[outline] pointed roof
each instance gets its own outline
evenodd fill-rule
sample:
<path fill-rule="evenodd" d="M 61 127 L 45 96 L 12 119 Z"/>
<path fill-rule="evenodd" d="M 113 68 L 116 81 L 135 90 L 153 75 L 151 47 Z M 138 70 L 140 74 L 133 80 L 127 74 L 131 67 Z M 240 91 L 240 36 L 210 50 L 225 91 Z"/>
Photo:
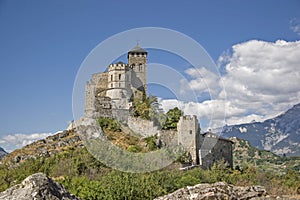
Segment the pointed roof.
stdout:
<path fill-rule="evenodd" d="M 127 53 L 147 53 L 147 51 L 146 51 L 138 45 L 136 46 Z"/>

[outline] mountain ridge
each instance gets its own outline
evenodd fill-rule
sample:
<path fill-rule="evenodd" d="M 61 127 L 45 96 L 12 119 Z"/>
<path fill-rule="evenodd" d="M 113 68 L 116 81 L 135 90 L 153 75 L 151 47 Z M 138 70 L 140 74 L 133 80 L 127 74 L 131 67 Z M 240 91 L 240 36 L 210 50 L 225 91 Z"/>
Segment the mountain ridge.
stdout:
<path fill-rule="evenodd" d="M 8 154 L 1 146 L 0 148 L 0 158 L 1 158 L 7 155 Z"/>
<path fill-rule="evenodd" d="M 247 123 L 236 125 L 225 126 L 222 131 L 222 136 L 227 137 L 235 137 L 249 141 L 251 145 L 262 150 L 267 150 L 277 154 L 277 155 L 298 156 L 300 155 L 300 103 L 295 105 L 289 109 L 285 112 L 273 118 L 266 120 L 262 122 L 257 122 Z"/>

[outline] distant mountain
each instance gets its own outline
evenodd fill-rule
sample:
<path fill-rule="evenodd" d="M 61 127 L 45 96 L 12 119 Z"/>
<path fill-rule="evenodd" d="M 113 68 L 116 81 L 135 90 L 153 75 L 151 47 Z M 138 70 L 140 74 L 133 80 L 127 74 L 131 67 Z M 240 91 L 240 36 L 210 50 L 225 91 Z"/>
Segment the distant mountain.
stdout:
<path fill-rule="evenodd" d="M 279 155 L 296 156 L 300 156 L 300 104 L 297 104 L 290 109 L 284 113 L 272 119 L 269 119 L 263 122 L 255 122 L 237 125 L 227 126 L 223 127 L 222 135 L 225 137 L 236 137 L 241 139 L 248 140 L 250 144 L 262 150 L 268 150 Z"/>
<path fill-rule="evenodd" d="M 1 158 L 8 154 L 4 149 L 0 147 L 0 158 Z"/>

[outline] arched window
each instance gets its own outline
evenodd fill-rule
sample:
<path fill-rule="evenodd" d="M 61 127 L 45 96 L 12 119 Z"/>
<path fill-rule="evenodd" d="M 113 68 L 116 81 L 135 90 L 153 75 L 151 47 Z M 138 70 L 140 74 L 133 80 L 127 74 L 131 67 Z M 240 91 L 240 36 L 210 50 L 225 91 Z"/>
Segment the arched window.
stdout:
<path fill-rule="evenodd" d="M 139 71 L 142 71 L 143 70 L 143 66 L 141 62 L 139 65 Z"/>

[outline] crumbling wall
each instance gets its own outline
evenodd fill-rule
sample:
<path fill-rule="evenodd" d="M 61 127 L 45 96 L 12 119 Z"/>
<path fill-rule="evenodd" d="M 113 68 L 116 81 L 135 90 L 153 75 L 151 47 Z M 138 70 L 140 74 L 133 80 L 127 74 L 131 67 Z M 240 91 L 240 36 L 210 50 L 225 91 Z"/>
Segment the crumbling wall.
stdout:
<path fill-rule="evenodd" d="M 128 119 L 128 123 L 127 123 L 129 128 L 136 133 L 137 133 L 145 137 L 153 136 L 154 135 L 158 133 L 158 127 L 154 125 L 153 121 L 145 120 L 141 118 L 138 118 L 129 116 Z"/>

